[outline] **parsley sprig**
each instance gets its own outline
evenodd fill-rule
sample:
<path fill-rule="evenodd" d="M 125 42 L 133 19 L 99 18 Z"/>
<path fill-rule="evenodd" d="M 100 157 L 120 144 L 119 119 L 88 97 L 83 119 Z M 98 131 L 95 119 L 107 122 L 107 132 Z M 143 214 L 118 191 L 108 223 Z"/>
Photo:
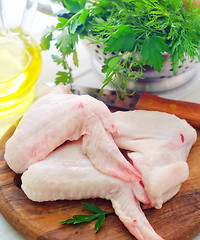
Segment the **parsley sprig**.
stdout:
<path fill-rule="evenodd" d="M 97 233 L 104 222 L 105 220 L 105 216 L 109 214 L 114 214 L 111 212 L 107 212 L 102 210 L 97 206 L 94 204 L 90 203 L 82 202 L 82 205 L 89 211 L 94 213 L 95 214 L 85 215 L 74 215 L 72 219 L 70 219 L 60 222 L 60 224 L 77 224 L 89 222 L 95 219 L 97 219 L 94 230 L 95 232 L 96 233 Z"/>
<path fill-rule="evenodd" d="M 46 50 L 50 48 L 50 42 L 54 42 L 59 54 L 53 57 L 54 61 L 62 65 L 65 71 L 59 73 L 55 83 L 61 82 L 68 83 L 72 83 L 72 75 L 71 68 L 67 62 L 67 56 L 73 54 L 74 65 L 78 67 L 78 57 L 76 47 L 79 39 L 87 38 L 91 43 L 103 45 L 105 54 L 110 53 L 115 53 L 116 55 L 105 60 L 101 71 L 107 74 L 104 82 L 102 88 L 110 83 L 114 85 L 116 89 L 121 91 L 123 96 L 125 94 L 129 81 L 135 81 L 141 77 L 143 73 L 145 64 L 153 67 L 156 71 L 160 72 L 164 62 L 164 58 L 163 53 L 169 53 L 172 64 L 172 69 L 176 75 L 180 60 L 183 64 L 187 56 L 192 60 L 200 59 L 200 8 L 195 4 L 195 0 L 115 0 L 112 1 L 108 0 L 81 0 L 77 1 L 73 0 L 63 0 L 64 7 L 62 11 L 58 13 L 58 24 L 47 28 L 44 32 L 41 42 L 42 49 Z M 61 0 L 55 0 L 54 1 L 61 2 Z"/>

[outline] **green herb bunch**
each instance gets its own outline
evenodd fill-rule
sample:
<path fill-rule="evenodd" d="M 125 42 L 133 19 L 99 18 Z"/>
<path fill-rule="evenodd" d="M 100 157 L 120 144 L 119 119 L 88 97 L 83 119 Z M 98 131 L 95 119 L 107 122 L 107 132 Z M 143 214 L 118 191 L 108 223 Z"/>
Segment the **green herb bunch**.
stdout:
<path fill-rule="evenodd" d="M 164 62 L 164 58 L 163 53 L 169 53 L 173 71 L 175 75 L 178 69 L 179 61 L 183 63 L 188 56 L 191 60 L 200 59 L 200 9 L 194 1 L 189 0 L 185 2 L 182 0 L 105 0 L 94 1 L 80 0 L 63 0 L 62 2 L 64 7 L 62 11 L 58 13 L 58 24 L 55 26 L 47 27 L 41 40 L 41 46 L 43 50 L 49 49 L 51 40 L 55 44 L 60 56 L 53 55 L 54 61 L 63 66 L 65 72 L 58 72 L 57 83 L 61 82 L 68 83 L 72 83 L 72 73 L 67 61 L 67 56 L 73 54 L 74 65 L 78 67 L 78 58 L 76 48 L 78 41 L 85 38 L 94 44 L 101 44 L 104 48 L 104 53 L 115 53 L 115 55 L 105 60 L 101 71 L 107 74 L 102 87 L 112 82 L 118 90 L 125 94 L 129 81 L 135 81 L 142 76 L 145 64 L 153 67 L 156 71 L 160 72 Z M 61 0 L 55 0 L 54 1 L 61 2 Z"/>

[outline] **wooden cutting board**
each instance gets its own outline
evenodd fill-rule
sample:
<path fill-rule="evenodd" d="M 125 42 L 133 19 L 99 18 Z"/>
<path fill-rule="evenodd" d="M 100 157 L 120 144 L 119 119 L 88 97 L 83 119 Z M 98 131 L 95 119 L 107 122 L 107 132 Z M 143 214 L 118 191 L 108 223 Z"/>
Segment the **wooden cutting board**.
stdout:
<path fill-rule="evenodd" d="M 17 175 L 8 168 L 4 160 L 4 146 L 6 141 L 10 138 L 14 131 L 16 126 L 12 126 L 0 141 L 0 211 L 7 221 L 21 234 L 27 239 L 34 240 L 110 240 L 131 240 L 135 239 L 123 225 L 115 214 L 107 216 L 104 224 L 98 233 L 94 234 L 94 229 L 95 221 L 89 223 L 78 225 L 60 225 L 59 222 L 70 218 L 75 214 L 88 214 L 87 210 L 81 205 L 81 201 L 58 201 L 42 203 L 33 202 L 26 197 L 20 187 L 20 175 Z M 179 193 L 171 200 L 164 204 L 163 208 L 159 210 L 153 209 L 143 210 L 151 224 L 158 234 L 162 236 L 166 240 L 190 240 L 200 232 L 200 130 L 198 130 L 198 139 L 191 151 L 188 160 L 190 171 L 190 178 L 183 184 Z M 104 210 L 109 211 L 113 211 L 110 201 L 99 199 L 90 199 L 85 201 L 94 203 Z"/>

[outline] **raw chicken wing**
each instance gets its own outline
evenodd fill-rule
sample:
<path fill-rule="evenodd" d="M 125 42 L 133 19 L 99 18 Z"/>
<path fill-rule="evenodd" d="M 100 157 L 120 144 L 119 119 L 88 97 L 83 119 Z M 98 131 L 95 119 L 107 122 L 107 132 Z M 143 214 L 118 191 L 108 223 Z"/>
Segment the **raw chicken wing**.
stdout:
<path fill-rule="evenodd" d="M 139 182 L 134 183 L 135 194 L 138 199 L 146 204 L 149 200 L 151 205 L 157 208 L 161 208 L 162 204 L 174 196 L 180 188 L 182 182 L 184 182 L 188 177 L 189 172 L 187 163 L 186 162 L 189 152 L 197 137 L 196 131 L 184 120 L 180 119 L 174 115 L 161 112 L 137 110 L 136 111 L 122 112 L 117 112 L 113 113 L 114 119 L 119 133 L 114 134 L 114 140 L 118 147 L 129 151 L 127 154 L 133 163 L 133 164 L 142 176 L 142 184 Z"/>
<path fill-rule="evenodd" d="M 24 116 L 20 122 L 15 132 L 6 144 L 5 158 L 11 169 L 18 173 L 22 173 L 33 163 L 42 160 L 57 147 L 64 143 L 67 140 L 76 140 L 86 133 L 87 118 L 92 114 L 97 114 L 103 125 L 107 131 L 113 133 L 117 131 L 108 108 L 101 102 L 89 96 L 80 96 L 72 94 L 68 94 L 68 87 L 60 86 L 52 88 L 52 92 L 46 94 L 33 104 L 29 110 Z"/>
<path fill-rule="evenodd" d="M 116 178 L 104 174 L 95 169 L 87 157 L 82 152 L 81 140 L 66 143 L 66 144 L 60 147 L 52 153 L 44 160 L 31 165 L 27 171 L 22 176 L 22 188 L 26 194 L 31 200 L 40 202 L 45 201 L 50 201 L 66 199 L 70 200 L 74 200 L 99 197 L 111 200 L 114 209 L 116 213 L 127 228 L 138 240 L 162 240 L 162 238 L 156 234 L 146 218 L 140 207 L 139 203 L 136 199 L 132 190 L 132 183 L 122 181 Z"/>
<path fill-rule="evenodd" d="M 51 152 L 66 141 L 69 140 L 77 140 L 83 135 L 87 135 L 87 141 L 91 146 L 85 145 L 85 154 L 90 155 L 94 144 L 93 140 L 95 140 L 95 146 L 97 149 L 104 148 L 104 152 L 109 154 L 104 154 L 105 159 L 102 159 L 101 152 L 97 151 L 95 153 L 97 157 L 91 159 L 96 167 L 101 171 L 107 174 L 114 175 L 122 180 L 134 182 L 141 179 L 140 175 L 130 163 L 123 157 L 113 140 L 111 134 L 116 133 L 117 129 L 113 120 L 111 112 L 104 103 L 93 98 L 87 95 L 80 96 L 69 93 L 69 86 L 60 85 L 53 88 L 32 105 L 20 122 L 13 136 L 8 140 L 6 144 L 5 159 L 12 170 L 18 173 L 22 173 L 32 164 L 42 160 L 48 156 Z M 96 129 L 95 138 L 94 137 L 90 130 L 94 128 L 94 125 L 101 127 Z M 115 151 L 115 157 L 112 157 L 111 150 Z M 105 143 L 109 142 L 110 150 Z M 92 123 L 91 119 L 95 119 L 96 123 Z M 106 139 L 99 139 L 100 135 Z M 92 140 L 89 139 L 93 136 Z"/>

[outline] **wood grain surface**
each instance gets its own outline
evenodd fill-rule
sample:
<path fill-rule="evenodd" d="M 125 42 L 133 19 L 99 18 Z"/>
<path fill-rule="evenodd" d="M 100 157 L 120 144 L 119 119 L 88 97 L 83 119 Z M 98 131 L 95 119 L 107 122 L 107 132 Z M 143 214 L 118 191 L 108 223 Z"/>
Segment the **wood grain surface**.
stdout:
<path fill-rule="evenodd" d="M 20 187 L 20 183 L 21 177 L 9 169 L 4 160 L 4 147 L 5 143 L 13 133 L 16 126 L 13 126 L 4 136 L 0 142 L 0 211 L 7 221 L 21 234 L 27 239 L 34 240 L 92 240 L 131 240 L 135 239 L 123 225 L 115 214 L 107 216 L 104 224 L 98 233 L 94 234 L 94 229 L 95 221 L 89 223 L 77 225 L 60 225 L 59 222 L 70 218 L 75 214 L 88 214 L 87 210 L 81 205 L 81 201 L 59 201 L 40 203 L 33 202 L 26 197 Z M 166 240 L 190 240 L 200 232 L 200 130 L 198 130 L 198 139 L 191 151 L 188 160 L 190 171 L 190 177 L 182 186 L 180 192 L 171 200 L 164 204 L 163 208 L 159 210 L 153 209 L 144 210 L 145 214 L 155 230 L 159 234 Z M 113 211 L 110 201 L 99 199 L 82 200 L 82 201 L 93 202 L 105 211 Z"/>
<path fill-rule="evenodd" d="M 178 117 L 185 120 L 194 127 L 200 128 L 200 104 L 192 102 L 189 102 L 171 99 L 166 99 L 150 93 L 145 92 L 143 93 L 142 93 L 140 98 L 137 104 L 135 109 L 150 110 L 165 112 L 170 114 L 174 114 Z"/>

